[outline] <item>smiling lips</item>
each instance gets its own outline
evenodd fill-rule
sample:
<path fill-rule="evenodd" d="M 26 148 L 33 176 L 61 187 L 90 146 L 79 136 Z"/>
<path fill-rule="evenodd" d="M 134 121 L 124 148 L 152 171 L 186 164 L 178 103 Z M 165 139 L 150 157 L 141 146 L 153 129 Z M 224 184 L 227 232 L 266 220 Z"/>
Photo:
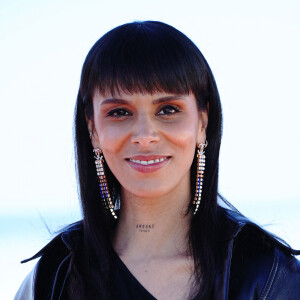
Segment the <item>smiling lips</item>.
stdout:
<path fill-rule="evenodd" d="M 136 157 L 127 158 L 126 160 L 132 168 L 140 172 L 145 173 L 155 172 L 166 164 L 170 158 L 170 156 L 134 156 Z"/>
<path fill-rule="evenodd" d="M 138 164 L 145 165 L 149 165 L 161 162 L 167 159 L 167 157 L 162 158 L 153 160 L 138 160 L 130 159 L 128 160 Z"/>

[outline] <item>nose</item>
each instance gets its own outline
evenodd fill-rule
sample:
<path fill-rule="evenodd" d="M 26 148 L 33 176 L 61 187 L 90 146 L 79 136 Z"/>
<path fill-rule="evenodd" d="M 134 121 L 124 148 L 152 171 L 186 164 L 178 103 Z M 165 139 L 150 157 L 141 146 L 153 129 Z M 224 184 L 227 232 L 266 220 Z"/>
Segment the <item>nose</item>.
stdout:
<path fill-rule="evenodd" d="M 140 117 L 136 119 L 132 133 L 131 138 L 132 143 L 137 144 L 143 147 L 147 146 L 152 143 L 155 143 L 159 141 L 159 135 L 156 127 L 155 120 L 152 120 L 150 117 L 146 116 L 140 116 Z"/>

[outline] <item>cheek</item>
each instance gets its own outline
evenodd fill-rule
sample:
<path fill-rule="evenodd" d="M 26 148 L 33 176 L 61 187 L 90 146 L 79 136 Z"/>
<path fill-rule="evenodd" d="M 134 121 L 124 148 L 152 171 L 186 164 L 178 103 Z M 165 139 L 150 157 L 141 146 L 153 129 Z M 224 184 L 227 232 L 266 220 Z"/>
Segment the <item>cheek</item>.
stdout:
<path fill-rule="evenodd" d="M 181 148 L 185 151 L 188 151 L 189 149 L 193 149 L 196 147 L 197 139 L 197 135 L 198 131 L 197 122 L 194 118 L 190 118 L 190 119 L 185 118 L 185 119 L 179 121 L 175 123 L 170 125 L 164 132 L 165 132 L 165 137 L 175 145 Z"/>
<path fill-rule="evenodd" d="M 104 122 L 99 122 L 98 126 L 96 126 L 97 131 L 98 133 L 99 143 L 102 150 L 104 152 L 107 159 L 115 159 L 116 157 L 115 155 L 122 149 L 125 143 L 129 136 L 128 130 L 123 126 L 119 126 L 118 124 L 109 124 L 109 125 Z"/>

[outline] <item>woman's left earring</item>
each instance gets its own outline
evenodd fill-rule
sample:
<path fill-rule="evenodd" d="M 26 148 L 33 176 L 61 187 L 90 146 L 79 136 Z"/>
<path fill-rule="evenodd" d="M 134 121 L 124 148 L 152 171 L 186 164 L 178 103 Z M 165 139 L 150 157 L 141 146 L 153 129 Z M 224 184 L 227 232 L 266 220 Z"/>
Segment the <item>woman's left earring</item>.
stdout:
<path fill-rule="evenodd" d="M 115 213 L 114 208 L 109 191 L 109 190 L 103 164 L 104 160 L 102 150 L 98 149 L 94 149 L 93 151 L 95 154 L 94 159 L 95 157 L 95 162 L 98 179 L 99 183 L 101 198 L 105 207 L 109 210 L 114 218 L 117 219 L 117 215 Z"/>
<path fill-rule="evenodd" d="M 197 146 L 197 170 L 196 187 L 194 199 L 192 203 L 195 205 L 194 216 L 197 212 L 200 204 L 202 192 L 204 178 L 205 164 L 205 158 L 206 158 L 204 149 L 207 147 L 208 143 L 207 140 L 204 144 L 200 142 Z"/>

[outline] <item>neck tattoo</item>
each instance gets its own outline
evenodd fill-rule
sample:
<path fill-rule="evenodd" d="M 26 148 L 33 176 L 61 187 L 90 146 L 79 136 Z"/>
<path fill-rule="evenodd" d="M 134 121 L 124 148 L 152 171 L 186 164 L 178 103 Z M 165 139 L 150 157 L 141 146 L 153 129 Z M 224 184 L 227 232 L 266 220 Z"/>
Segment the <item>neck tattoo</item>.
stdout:
<path fill-rule="evenodd" d="M 136 224 L 136 228 L 139 232 L 143 232 L 147 233 L 151 232 L 149 231 L 154 228 L 154 224 Z"/>

